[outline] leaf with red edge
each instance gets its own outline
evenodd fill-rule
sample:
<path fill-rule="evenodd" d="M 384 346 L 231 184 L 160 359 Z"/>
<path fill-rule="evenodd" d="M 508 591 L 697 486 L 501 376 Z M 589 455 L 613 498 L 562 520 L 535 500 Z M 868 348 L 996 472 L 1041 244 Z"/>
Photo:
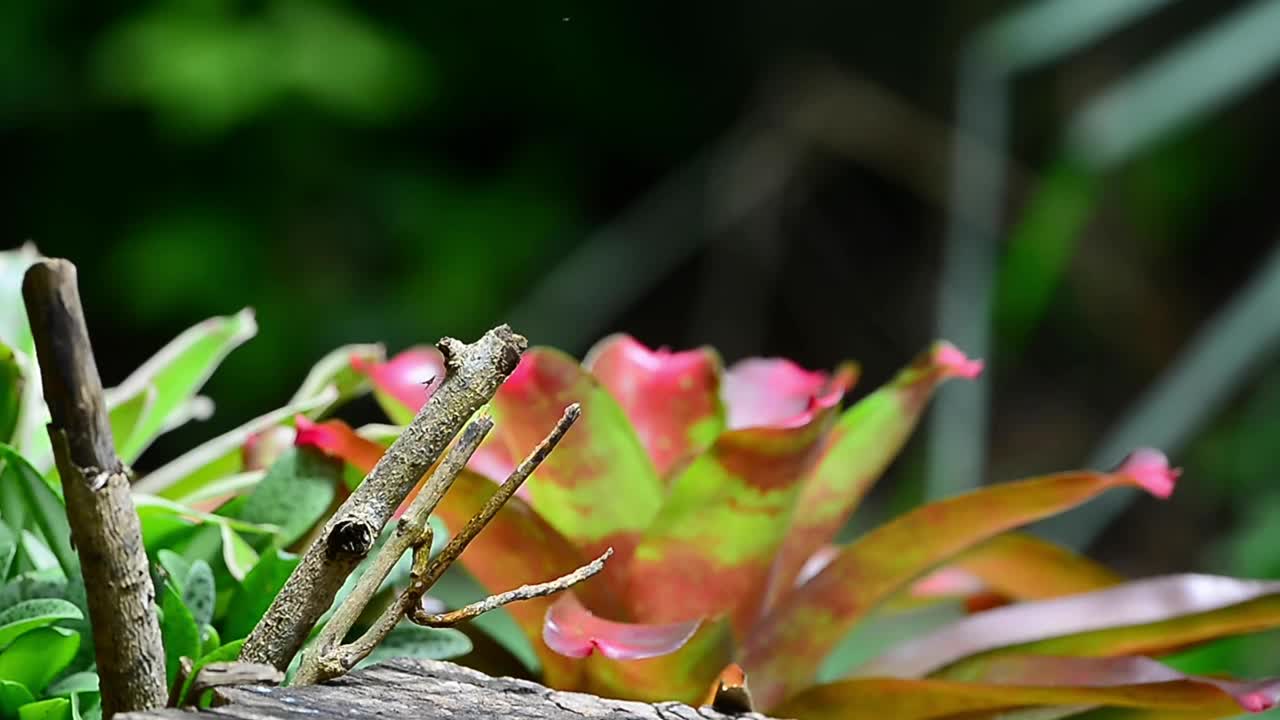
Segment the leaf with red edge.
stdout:
<path fill-rule="evenodd" d="M 572 572 L 583 564 L 582 556 L 568 541 L 545 522 L 520 498 L 511 498 L 461 555 L 460 561 L 467 571 L 490 592 L 497 593 L 525 584 L 541 583 Z M 530 640 L 543 666 L 544 682 L 558 688 L 574 688 L 582 669 L 578 664 L 548 648 L 541 640 L 544 617 L 554 598 L 536 598 L 508 605 L 507 609 Z M 497 488 L 493 482 L 470 472 L 462 472 L 437 507 L 435 513 L 455 534 L 481 509 Z M 616 611 L 618 607 L 597 577 L 574 587 L 591 606 L 599 611 Z"/>
<path fill-rule="evenodd" d="M 1178 472 L 1152 460 L 1154 451 L 1135 452 L 1115 473 L 1085 472 L 1063 473 L 989 487 L 920 507 L 870 532 L 848 546 L 814 578 L 785 597 L 759 624 L 747 641 L 742 664 L 753 679 L 753 691 L 759 704 L 767 709 L 809 682 L 823 659 L 841 638 L 875 607 L 925 573 L 974 546 L 1001 533 L 1072 508 L 1113 487 L 1138 486 L 1163 495 L 1170 489 Z"/>
<path fill-rule="evenodd" d="M 718 354 L 708 347 L 674 353 L 665 348 L 651 350 L 626 334 L 614 334 L 600 341 L 587 354 L 582 365 L 593 374 L 621 405 L 659 473 L 664 476 L 680 461 L 698 454 L 709 447 L 724 426 L 724 413 L 719 394 L 722 369 Z"/>
<path fill-rule="evenodd" d="M 387 449 L 381 444 L 360 436 L 351 427 L 341 420 L 333 419 L 317 423 L 301 415 L 295 416 L 296 433 L 294 444 L 300 447 L 313 447 L 335 458 L 339 458 L 366 473 L 370 472 Z"/>
<path fill-rule="evenodd" d="M 641 660 L 613 660 L 597 652 L 585 660 L 587 671 L 587 691 L 601 696 L 649 702 L 676 701 L 691 704 L 698 702 L 721 670 L 734 659 L 735 647 L 728 618 L 703 621 L 695 633 L 678 649 L 668 654 Z"/>
<path fill-rule="evenodd" d="M 1018 656 L 991 663 L 965 681 L 888 678 L 857 678 L 806 689 L 772 711 L 779 716 L 821 720 L 825 718 L 919 720 L 1008 709 L 1066 705 L 1146 708 L 1177 712 L 1203 712 L 1205 717 L 1230 717 L 1244 711 L 1260 712 L 1275 706 L 1280 689 L 1280 681 L 1237 682 L 1183 674 L 1147 658 L 1055 658 L 1039 656 Z"/>
<path fill-rule="evenodd" d="M 651 462 L 618 403 L 592 376 L 584 371 L 572 357 L 548 348 L 533 348 L 525 353 L 516 369 L 499 390 L 490 406 L 509 455 L 521 458 L 538 444 L 561 417 L 565 406 L 576 401 L 581 407 L 581 417 L 524 485 L 538 514 L 579 548 L 585 556 L 594 556 L 611 546 L 616 553 L 601 575 L 614 579 L 624 569 L 641 531 L 649 524 L 662 501 L 663 487 Z"/>
<path fill-rule="evenodd" d="M 373 383 L 375 396 L 383 410 L 396 424 L 407 425 L 434 392 L 435 387 L 445 374 L 443 357 L 437 348 L 426 346 L 415 346 L 401 352 L 385 363 L 371 362 L 362 355 L 353 354 L 350 361 L 353 369 L 369 378 Z"/>
<path fill-rule="evenodd" d="M 1280 582 L 1245 580 L 1207 575 L 1183 574 L 1134 581 L 1102 590 L 1001 608 L 967 618 L 900 645 L 860 669 L 858 673 L 917 678 L 953 665 L 956 672 L 984 663 L 996 655 L 1025 654 L 1104 656 L 1164 653 L 1207 640 L 1280 626 Z"/>
<path fill-rule="evenodd" d="M 973 378 L 981 371 L 982 362 L 970 360 L 948 342 L 938 342 L 918 356 L 892 380 L 845 411 L 836 424 L 816 465 L 804 482 L 790 531 L 775 561 L 766 607 L 770 607 L 792 587 L 805 562 L 843 527 L 865 494 L 898 454 L 913 430 L 934 389 L 951 377 Z"/>
<path fill-rule="evenodd" d="M 597 652 L 606 657 L 617 660 L 640 660 L 669 654 L 679 649 L 691 638 L 701 624 L 699 620 L 665 624 L 636 624 L 611 621 L 596 616 L 585 607 L 572 592 L 565 592 L 547 611 L 541 636 L 548 647 L 567 657 L 584 658 Z"/>

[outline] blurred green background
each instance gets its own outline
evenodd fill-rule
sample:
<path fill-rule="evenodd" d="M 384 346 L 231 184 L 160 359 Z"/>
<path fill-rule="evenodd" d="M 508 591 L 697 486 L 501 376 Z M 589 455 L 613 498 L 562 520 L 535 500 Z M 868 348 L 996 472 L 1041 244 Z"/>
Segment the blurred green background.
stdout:
<path fill-rule="evenodd" d="M 622 329 L 653 345 L 717 345 L 729 361 L 752 354 L 787 355 L 812 368 L 860 359 L 867 388 L 879 383 L 939 333 L 991 362 L 985 386 L 948 388 L 933 419 L 874 497 L 881 518 L 931 494 L 1110 458 L 1108 439 L 1160 443 L 1187 471 L 1176 499 L 1086 510 L 1055 530 L 1132 575 L 1191 569 L 1280 578 L 1280 363 L 1280 221 L 1273 173 L 1280 157 L 1280 4 L 1274 0 L 1024 0 L 1019 2 L 543 3 L 460 4 L 188 0 L 97 6 L 51 0 L 0 2 L 0 157 L 10 179 L 0 219 L 5 247 L 27 242 L 76 262 L 104 381 L 113 384 L 180 330 L 207 316 L 254 307 L 262 332 L 228 360 L 206 389 L 219 406 L 213 418 L 165 436 L 140 464 L 145 470 L 200 440 L 283 403 L 310 364 L 339 343 L 382 340 L 392 351 L 447 334 L 470 339 L 497 321 L 579 355 L 602 334 Z M 1244 672 L 1280 671 L 1276 637 L 1211 648 Z"/>

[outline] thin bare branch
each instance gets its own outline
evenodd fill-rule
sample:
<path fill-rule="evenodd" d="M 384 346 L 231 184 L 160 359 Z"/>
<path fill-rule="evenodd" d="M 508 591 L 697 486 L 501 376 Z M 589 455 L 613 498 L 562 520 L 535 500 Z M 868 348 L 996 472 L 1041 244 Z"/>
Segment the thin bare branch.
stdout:
<path fill-rule="evenodd" d="M 420 577 L 413 577 L 408 592 L 414 592 L 413 604 L 417 604 L 418 600 L 462 553 L 469 544 L 490 521 L 554 449 L 579 417 L 581 409 L 579 403 L 571 403 L 565 410 L 561 418 L 543 441 L 539 443 L 489 499 L 477 515 L 470 520 L 450 541 L 433 560 L 428 563 Z"/>
<path fill-rule="evenodd" d="M 521 586 L 515 589 L 491 596 L 453 611 L 437 614 L 428 613 L 419 603 L 410 609 L 407 617 L 414 623 L 429 627 L 445 627 L 452 626 L 511 603 L 550 595 L 567 589 L 590 578 L 603 570 L 605 563 L 613 554 L 613 549 L 609 548 L 595 560 L 568 574 L 547 582 Z"/>
<path fill-rule="evenodd" d="M 488 402 L 518 363 L 527 341 L 504 325 L 487 332 L 478 342 L 468 345 L 447 337 L 437 344 L 445 358 L 445 376 L 434 393 L 361 484 L 352 493 L 325 526 L 321 535 L 307 550 L 300 563 L 242 647 L 240 659 L 247 662 L 267 662 L 282 670 L 287 667 L 350 573 L 371 550 L 384 525 L 421 477 L 433 466 L 468 419 Z M 430 486 L 422 491 L 430 495 L 435 493 Z"/>
<path fill-rule="evenodd" d="M 401 518 L 394 533 L 379 552 L 372 565 L 360 578 L 352 592 L 337 609 L 318 637 L 312 649 L 305 656 L 294 681 L 295 684 L 312 684 L 344 674 L 376 647 L 385 637 L 404 613 L 404 608 L 397 602 L 386 608 L 381 618 L 358 641 L 343 647 L 342 641 L 378 591 L 388 574 L 406 551 L 414 550 L 416 560 L 419 549 L 424 548 L 428 555 L 432 542 L 432 531 L 428 522 L 431 511 L 464 468 L 471 457 L 493 426 L 493 420 L 485 414 L 469 424 L 444 460 L 437 467 Z"/>

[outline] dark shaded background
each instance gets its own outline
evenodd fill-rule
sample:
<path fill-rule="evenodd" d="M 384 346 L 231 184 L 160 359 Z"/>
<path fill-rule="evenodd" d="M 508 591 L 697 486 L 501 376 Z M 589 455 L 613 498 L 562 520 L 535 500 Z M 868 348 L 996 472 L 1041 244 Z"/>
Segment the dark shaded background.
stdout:
<path fill-rule="evenodd" d="M 43 252 L 77 261 L 104 380 L 115 383 L 177 332 L 205 317 L 255 307 L 261 334 L 230 358 L 206 388 L 219 406 L 214 418 L 164 437 L 142 462 L 143 468 L 286 401 L 310 364 L 339 343 L 382 340 L 393 350 L 448 334 L 470 339 L 498 321 L 580 355 L 603 333 L 624 329 L 652 345 L 717 345 L 729 361 L 751 354 L 788 355 L 813 368 L 856 357 L 873 388 L 933 338 L 944 244 L 956 222 L 948 172 L 965 52 L 983 29 L 1034 2 L 544 3 L 457 4 L 186 0 L 104 7 L 40 0 L 0 2 L 0 153 L 10 181 L 0 225 L 6 247 L 32 239 Z M 1257 65 L 1237 94 L 1178 124 L 1106 171 L 1077 172 L 1068 137 L 1082 107 L 1240 13 L 1275 2 L 1154 1 L 1127 22 L 1016 78 L 1008 86 L 1010 183 L 1001 190 L 999 274 L 994 345 L 985 349 L 993 389 L 989 481 L 1081 465 L 1112 424 L 1251 280 L 1277 284 L 1261 272 L 1279 232 L 1275 181 L 1280 71 L 1245 46 L 1230 63 Z M 1269 338 L 1280 330 L 1257 324 L 1220 341 L 1224 354 L 1248 357 L 1225 407 L 1204 407 L 1193 391 L 1177 406 L 1196 416 L 1194 439 L 1169 451 L 1188 471 L 1174 501 L 1134 503 L 1092 547 L 1095 555 L 1134 575 L 1194 568 L 1280 578 L 1280 489 L 1280 374 Z M 873 514 L 882 517 L 924 497 L 924 443 L 916 441 L 877 494 Z M 1266 636 L 1235 659 L 1249 670 L 1273 666 Z M 1166 90 L 1163 100 L 1196 100 L 1206 89 L 1190 81 Z M 375 418 L 368 403 L 352 409 L 355 420 Z"/>

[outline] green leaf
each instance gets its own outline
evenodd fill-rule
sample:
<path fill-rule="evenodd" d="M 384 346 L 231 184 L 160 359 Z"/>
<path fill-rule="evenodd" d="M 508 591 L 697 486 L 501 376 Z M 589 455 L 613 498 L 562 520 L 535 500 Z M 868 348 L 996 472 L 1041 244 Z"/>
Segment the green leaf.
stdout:
<path fill-rule="evenodd" d="M 228 662 L 237 660 L 245 639 L 238 639 L 219 647 L 195 660 L 192 667 L 192 671 L 186 679 L 179 695 L 179 708 L 189 703 L 187 696 L 192 683 L 199 672 L 205 665 L 215 662 Z"/>
<path fill-rule="evenodd" d="M 72 701 L 66 698 L 53 698 L 23 705 L 18 711 L 18 720 L 72 720 Z"/>
<path fill-rule="evenodd" d="M 34 344 L 21 294 L 21 287 L 26 270 L 42 256 L 34 244 L 28 242 L 17 248 L 0 252 L 0 342 L 17 351 L 26 354 L 34 354 Z"/>
<path fill-rule="evenodd" d="M 270 524 L 282 528 L 282 545 L 290 546 L 304 535 L 323 517 L 334 499 L 341 477 L 342 463 L 311 449 L 291 447 L 271 466 L 266 475 L 247 497 L 243 506 L 237 513 L 238 519 L 258 524 Z"/>
<path fill-rule="evenodd" d="M 1141 486 L 1165 495 L 1172 490 L 1173 477 L 1163 456 L 1144 450 L 1114 473 L 1086 472 L 1062 473 L 992 486 L 920 507 L 870 532 L 844 548 L 827 567 L 781 600 L 746 639 L 742 665 L 752 679 L 753 696 L 766 708 L 809 684 L 830 649 L 873 609 L 921 575 L 998 534 L 1075 507 L 1114 487 Z"/>
<path fill-rule="evenodd" d="M 212 620 L 216 602 L 216 588 L 213 571 L 207 562 L 197 559 L 191 565 L 182 586 L 182 596 L 183 602 L 190 610 L 198 625 L 207 626 Z"/>
<path fill-rule="evenodd" d="M 402 620 L 367 657 L 355 666 L 358 669 L 387 659 L 400 658 L 430 659 L 441 660 L 461 656 L 471 651 L 473 645 L 464 633 L 452 628 L 431 628 L 418 626 Z"/>
<path fill-rule="evenodd" d="M 6 647 L 21 635 L 37 628 L 49 626 L 64 620 L 81 620 L 84 616 L 80 609 L 66 600 L 46 598 L 27 600 L 0 612 L 0 648 Z"/>
<path fill-rule="evenodd" d="M 25 600 L 45 598 L 68 599 L 68 581 L 60 570 L 30 571 L 19 574 L 0 588 L 0 610 L 5 610 Z"/>
<path fill-rule="evenodd" d="M 298 556 L 276 549 L 265 552 L 262 558 L 244 578 L 231 603 L 229 613 L 222 627 L 222 635 L 236 639 L 246 638 L 261 618 L 300 561 Z"/>
<path fill-rule="evenodd" d="M 115 437 L 120 456 L 124 462 L 131 463 L 161 434 L 183 423 L 192 416 L 190 405 L 198 391 L 225 357 L 235 348 L 254 336 L 257 330 L 252 311 L 246 309 L 232 316 L 212 318 L 202 322 L 182 333 L 141 366 L 120 385 L 105 392 L 108 406 L 115 407 L 132 403 L 137 396 L 150 394 L 154 397 L 140 408 L 128 435 Z"/>
<path fill-rule="evenodd" d="M 17 544 L 15 536 L 7 524 L 0 518 L 0 581 L 7 580 L 12 563 L 17 552 Z"/>
<path fill-rule="evenodd" d="M 50 696 L 68 696 L 74 694 L 86 693 L 99 691 L 99 678 L 96 672 L 90 671 L 82 671 L 67 676 L 59 680 L 49 687 L 46 694 Z"/>
<path fill-rule="evenodd" d="M 198 658 L 201 647 L 200 630 L 191 613 L 183 603 L 180 596 L 170 583 L 163 586 L 160 602 L 162 617 L 161 629 L 166 661 L 166 687 L 172 687 L 179 671 L 181 657 Z"/>
<path fill-rule="evenodd" d="M 37 571 L 60 569 L 60 565 L 57 559 L 41 539 L 31 531 L 24 529 L 21 534 L 20 546 L 22 551 L 22 556 L 31 569 Z"/>
<path fill-rule="evenodd" d="M 178 592 L 184 592 L 186 577 L 190 574 L 192 565 L 188 560 L 177 553 L 166 548 L 162 548 L 156 552 L 156 558 L 159 564 L 167 574 L 169 581 L 173 583 Z"/>
<path fill-rule="evenodd" d="M 201 627 L 201 655 L 211 652 L 222 645 L 219 633 L 214 626 L 207 624 Z"/>
<path fill-rule="evenodd" d="M 159 495 L 172 500 L 186 498 L 209 484 L 243 471 L 242 448 L 250 436 L 282 424 L 292 424 L 295 415 L 308 412 L 331 403 L 338 396 L 335 388 L 326 387 L 321 393 L 300 403 L 287 406 L 262 416 L 208 441 L 141 478 L 133 487 L 135 492 Z"/>
<path fill-rule="evenodd" d="M 378 344 L 356 344 L 339 347 L 327 354 L 315 364 L 289 402 L 290 406 L 302 404 L 326 392 L 331 386 L 335 391 L 331 400 L 306 412 L 312 420 L 326 416 L 343 403 L 368 391 L 370 386 L 367 376 L 355 370 L 352 365 L 352 358 L 371 364 L 378 364 L 385 361 L 385 348 Z"/>
<path fill-rule="evenodd" d="M 238 581 L 244 581 L 251 569 L 259 562 L 259 555 L 229 524 L 221 524 L 220 529 L 222 544 L 222 557 L 230 574 Z"/>
<path fill-rule="evenodd" d="M 12 681 L 0 680 L 0 717 L 7 718 L 12 718 L 16 716 L 20 708 L 35 701 L 33 695 L 24 685 Z"/>
<path fill-rule="evenodd" d="M 22 634 L 0 653 L 0 679 L 21 683 L 35 695 L 39 695 L 51 681 L 66 669 L 74 659 L 80 646 L 80 634 L 69 629 L 54 627 L 41 627 Z"/>
<path fill-rule="evenodd" d="M 0 442 L 12 442 L 17 429 L 22 407 L 22 400 L 26 385 L 19 360 L 8 346 L 0 342 Z"/>
<path fill-rule="evenodd" d="M 79 572 L 78 558 L 71 546 L 70 530 L 62 500 L 31 465 L 10 446 L 0 444 L 0 463 L 4 464 L 0 476 L 0 508 L 11 529 L 15 531 L 26 529 L 38 530 L 68 578 Z"/>

